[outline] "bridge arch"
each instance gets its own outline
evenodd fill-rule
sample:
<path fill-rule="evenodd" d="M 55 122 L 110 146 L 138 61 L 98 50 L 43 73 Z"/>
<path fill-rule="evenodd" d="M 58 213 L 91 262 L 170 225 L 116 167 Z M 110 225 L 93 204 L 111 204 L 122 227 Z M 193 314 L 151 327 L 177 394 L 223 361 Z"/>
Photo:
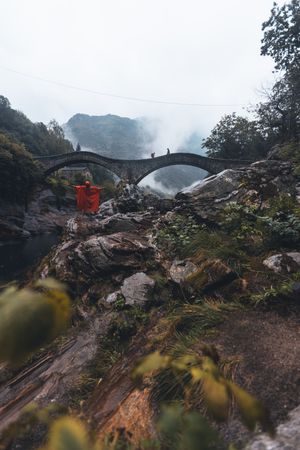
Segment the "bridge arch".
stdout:
<path fill-rule="evenodd" d="M 60 168 L 80 163 L 91 163 L 99 165 L 115 174 L 120 178 L 135 184 L 139 183 L 144 177 L 161 168 L 174 165 L 186 165 L 200 168 L 212 174 L 217 173 L 228 168 L 233 168 L 245 166 L 253 161 L 228 160 L 212 158 L 190 153 L 173 153 L 169 155 L 159 156 L 155 158 L 126 160 L 124 159 L 116 159 L 105 157 L 96 153 L 85 151 L 81 151 L 64 154 L 40 157 L 34 158 L 43 163 L 45 170 L 45 177 Z"/>
<path fill-rule="evenodd" d="M 207 172 L 208 172 L 207 169 L 204 169 L 204 168 L 194 164 L 188 163 L 171 162 L 173 161 L 169 162 L 164 163 L 166 164 L 161 164 L 157 167 L 153 167 L 145 172 L 136 179 L 135 183 L 138 184 L 145 178 L 152 173 L 164 168 L 174 166 L 186 166 L 193 167 L 197 168 L 201 170 L 205 170 Z"/>
<path fill-rule="evenodd" d="M 82 160 L 79 159 L 75 161 L 62 162 L 52 165 L 45 170 L 44 173 L 45 177 L 46 177 L 50 175 L 60 169 L 66 167 L 72 166 L 73 165 L 90 163 L 88 164 L 94 164 L 106 169 L 107 170 L 116 176 L 120 178 L 120 176 L 112 170 L 112 168 L 104 164 L 103 162 L 99 161 L 88 161 L 84 158 L 80 159 Z"/>

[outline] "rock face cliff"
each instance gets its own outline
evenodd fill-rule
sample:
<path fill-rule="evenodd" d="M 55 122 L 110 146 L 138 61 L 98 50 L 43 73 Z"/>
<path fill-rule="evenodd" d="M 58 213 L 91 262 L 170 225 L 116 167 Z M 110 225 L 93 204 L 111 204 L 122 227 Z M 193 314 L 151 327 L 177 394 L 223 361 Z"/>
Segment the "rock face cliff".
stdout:
<path fill-rule="evenodd" d="M 76 211 L 75 196 L 70 188 L 63 197 L 59 197 L 53 193 L 49 187 L 39 187 L 34 191 L 27 208 L 23 205 L 8 203 L 0 199 L 0 241 L 14 240 L 28 238 L 32 235 L 55 232 L 60 232 L 66 224 L 67 220 L 73 216 Z"/>
<path fill-rule="evenodd" d="M 300 349 L 298 332 L 299 320 L 299 259 L 300 225 L 298 198 L 298 181 L 288 163 L 263 161 L 238 170 L 227 170 L 179 193 L 174 200 L 163 200 L 142 191 L 137 186 L 127 186 L 116 198 L 104 203 L 98 216 L 73 216 L 65 227 L 62 242 L 43 260 L 35 274 L 35 278 L 51 276 L 67 284 L 73 299 L 73 314 L 72 325 L 67 334 L 17 369 L 7 367 L 1 369 L 0 421 L 5 443 L 13 448 L 30 448 L 34 439 L 39 443 L 43 438 L 43 430 L 37 427 L 30 431 L 32 436 L 12 437 L 7 428 L 19 419 L 23 407 L 33 401 L 42 407 L 54 401 L 86 419 L 100 440 L 109 433 L 122 432 L 122 437 L 137 448 L 142 438 L 158 439 L 155 422 L 162 403 L 180 399 L 182 394 L 176 381 L 168 378 L 149 378 L 138 389 L 130 375 L 141 357 L 157 350 L 167 354 L 203 353 L 206 347 L 214 348 L 228 375 L 263 401 L 269 409 L 275 426 L 285 420 L 288 413 L 299 405 Z M 224 442 L 235 442 L 240 449 L 251 437 L 233 408 L 228 424 L 217 427 Z M 203 411 L 200 392 L 189 400 L 189 408 Z M 279 254 L 280 265 L 269 265 L 266 260 Z M 296 449 L 295 443 L 288 448 Z"/>

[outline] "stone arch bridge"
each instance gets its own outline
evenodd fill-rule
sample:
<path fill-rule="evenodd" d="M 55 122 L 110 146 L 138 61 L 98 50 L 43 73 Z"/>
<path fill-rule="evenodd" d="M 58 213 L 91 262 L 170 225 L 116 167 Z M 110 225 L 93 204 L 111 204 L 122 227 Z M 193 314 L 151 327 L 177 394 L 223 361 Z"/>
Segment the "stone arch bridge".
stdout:
<path fill-rule="evenodd" d="M 92 163 L 104 167 L 122 179 L 134 184 L 138 184 L 142 179 L 152 172 L 164 167 L 175 165 L 187 165 L 200 168 L 212 174 L 217 173 L 229 168 L 235 168 L 244 166 L 249 164 L 253 161 L 210 158 L 190 153 L 173 153 L 168 155 L 160 156 L 154 158 L 126 160 L 124 159 L 114 159 L 102 156 L 96 153 L 84 151 L 47 156 L 38 156 L 34 159 L 41 162 L 45 168 L 44 173 L 47 176 L 63 167 L 81 163 Z"/>

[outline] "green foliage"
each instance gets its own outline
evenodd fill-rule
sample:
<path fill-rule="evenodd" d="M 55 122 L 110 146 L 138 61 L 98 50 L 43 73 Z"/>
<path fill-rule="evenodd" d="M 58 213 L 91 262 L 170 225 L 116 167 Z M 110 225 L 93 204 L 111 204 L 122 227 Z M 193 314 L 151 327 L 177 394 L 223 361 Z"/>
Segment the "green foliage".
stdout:
<path fill-rule="evenodd" d="M 111 324 L 108 332 L 112 338 L 120 343 L 123 342 L 123 343 L 127 342 L 130 337 L 134 335 L 139 327 L 144 325 L 148 322 L 149 316 L 143 309 L 138 306 L 126 306 L 123 300 L 120 295 L 116 309 L 119 311 L 119 315 L 113 320 Z"/>
<path fill-rule="evenodd" d="M 118 293 L 117 298 L 113 305 L 115 310 L 121 310 L 125 309 L 125 299 L 123 295 Z"/>
<path fill-rule="evenodd" d="M 218 441 L 216 432 L 211 428 L 206 420 L 199 413 L 195 412 L 185 413 L 182 407 L 178 405 L 179 406 L 166 406 L 163 408 L 158 421 L 158 430 L 162 436 L 166 449 L 179 450 L 211 450 L 213 445 L 217 445 Z"/>
<path fill-rule="evenodd" d="M 270 306 L 274 307 L 279 301 L 288 296 L 292 291 L 293 281 L 285 281 L 287 282 L 280 283 L 276 286 L 272 286 L 268 288 L 266 288 L 261 292 L 259 294 L 255 294 L 251 295 L 250 300 L 252 302 L 257 306 Z"/>
<path fill-rule="evenodd" d="M 284 3 L 281 7 L 275 2 L 271 11 L 271 15 L 269 19 L 263 23 L 262 28 L 264 32 L 264 36 L 262 40 L 261 54 L 271 56 L 274 60 L 276 64 L 275 68 L 278 70 L 287 70 L 294 67 L 300 67 L 300 55 L 299 51 L 300 45 L 300 5 L 298 0 L 292 0 L 288 3 Z"/>
<path fill-rule="evenodd" d="M 270 248 L 287 248 L 292 247 L 300 242 L 300 225 L 299 208 L 291 197 L 284 195 L 273 198 L 270 202 L 270 207 L 260 210 L 254 206 L 232 203 L 224 209 L 221 217 L 222 225 L 230 235 L 239 241 L 239 245 L 250 252 L 251 239 L 256 241 L 256 246 L 261 250 Z"/>
<path fill-rule="evenodd" d="M 262 159 L 273 145 L 284 142 L 293 142 L 298 145 L 300 134 L 300 54 L 299 50 L 300 44 L 300 8 L 298 0 L 292 0 L 280 7 L 274 2 L 270 18 L 262 24 L 264 35 L 262 41 L 261 54 L 271 56 L 275 62 L 275 69 L 281 72 L 281 78 L 277 80 L 272 88 L 263 92 L 265 100 L 252 109 L 255 114 L 253 121 L 235 114 L 225 115 L 215 127 L 208 138 L 203 141 L 203 146 L 207 148 L 209 156 L 227 158 Z M 300 174 L 300 169 L 296 169 Z"/>
<path fill-rule="evenodd" d="M 191 240 L 202 227 L 196 223 L 192 215 L 186 217 L 178 214 L 172 216 L 170 220 L 160 226 L 156 234 L 155 239 L 156 244 L 171 255 L 178 255 L 182 254 L 188 245 L 190 244 Z"/>
<path fill-rule="evenodd" d="M 271 90 L 266 90 L 264 94 L 266 101 L 258 104 L 255 109 L 258 121 L 265 134 L 269 136 L 270 145 L 279 144 L 290 142 L 299 142 L 300 130 L 300 68 L 295 68 L 282 76 L 274 85 Z"/>
<path fill-rule="evenodd" d="M 280 151 L 280 155 L 282 159 L 287 160 L 292 162 L 294 175 L 299 176 L 300 176 L 300 142 L 291 142 L 281 146 Z"/>
<path fill-rule="evenodd" d="M 66 194 L 67 190 L 70 186 L 69 182 L 59 176 L 50 176 L 52 177 L 48 177 L 47 182 L 50 188 L 54 194 L 58 197 L 62 197 Z"/>
<path fill-rule="evenodd" d="M 234 114 L 224 116 L 211 132 L 210 136 L 207 139 L 203 140 L 203 147 L 208 149 L 207 156 L 229 159 L 235 159 L 254 160 L 267 154 L 269 146 L 268 140 L 261 130 L 257 121 L 251 121 L 248 119 Z"/>
<path fill-rule="evenodd" d="M 50 279 L 37 282 L 35 290 L 28 288 L 18 290 L 16 287 L 9 287 L 0 294 L 0 360 L 15 363 L 19 362 L 43 345 L 52 340 L 65 329 L 69 321 L 71 311 L 70 300 L 65 291 L 64 286 Z"/>
<path fill-rule="evenodd" d="M 62 129 L 54 119 L 49 123 L 48 128 L 42 123 L 32 123 L 22 112 L 11 109 L 8 99 L 0 95 L 0 130 L 14 139 L 24 144 L 25 148 L 32 153 L 38 155 L 47 155 L 65 153 L 73 151 L 73 147 L 71 143 L 64 138 L 64 134 Z"/>
<path fill-rule="evenodd" d="M 299 140 L 300 132 L 300 56 L 299 48 L 300 46 L 300 6 L 298 0 L 292 0 L 281 7 L 274 3 L 270 17 L 262 26 L 264 33 L 261 49 L 261 54 L 271 56 L 274 60 L 276 70 L 283 72 L 282 78 L 276 81 L 271 91 L 267 93 L 267 101 L 259 105 L 257 109 L 258 116 L 263 127 L 268 130 L 277 134 L 277 142 L 285 142 L 291 140 Z"/>
<path fill-rule="evenodd" d="M 0 175 L 1 179 L 0 190 L 0 197 L 6 200 L 22 204 L 26 202 L 32 190 L 41 179 L 41 171 L 38 165 L 32 158 L 30 154 L 25 150 L 24 146 L 18 143 L 2 133 L 0 133 Z"/>
<path fill-rule="evenodd" d="M 266 233 L 266 237 L 270 246 L 274 248 L 289 247 L 293 247 L 299 244 L 300 240 L 300 218 L 292 214 L 286 215 L 282 214 L 277 218 L 267 218 L 269 217 L 260 218 L 260 222 L 264 229 Z"/>

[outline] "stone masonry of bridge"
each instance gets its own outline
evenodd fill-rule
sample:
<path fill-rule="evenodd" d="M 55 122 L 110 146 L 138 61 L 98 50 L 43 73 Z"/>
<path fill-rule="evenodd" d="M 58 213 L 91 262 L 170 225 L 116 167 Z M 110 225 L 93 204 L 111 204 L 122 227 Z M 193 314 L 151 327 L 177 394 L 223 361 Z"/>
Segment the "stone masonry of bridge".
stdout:
<path fill-rule="evenodd" d="M 152 172 L 161 168 L 173 165 L 187 165 L 200 168 L 212 174 L 220 172 L 226 169 L 242 167 L 247 165 L 254 161 L 237 160 L 210 158 L 190 153 L 174 153 L 167 155 L 155 157 L 156 158 L 130 160 L 114 159 L 102 156 L 96 153 L 85 151 L 39 157 L 34 158 L 41 162 L 45 169 L 45 177 L 63 167 L 81 163 L 91 163 L 99 165 L 107 169 L 112 172 L 120 178 L 134 184 L 138 184 L 142 179 Z"/>

